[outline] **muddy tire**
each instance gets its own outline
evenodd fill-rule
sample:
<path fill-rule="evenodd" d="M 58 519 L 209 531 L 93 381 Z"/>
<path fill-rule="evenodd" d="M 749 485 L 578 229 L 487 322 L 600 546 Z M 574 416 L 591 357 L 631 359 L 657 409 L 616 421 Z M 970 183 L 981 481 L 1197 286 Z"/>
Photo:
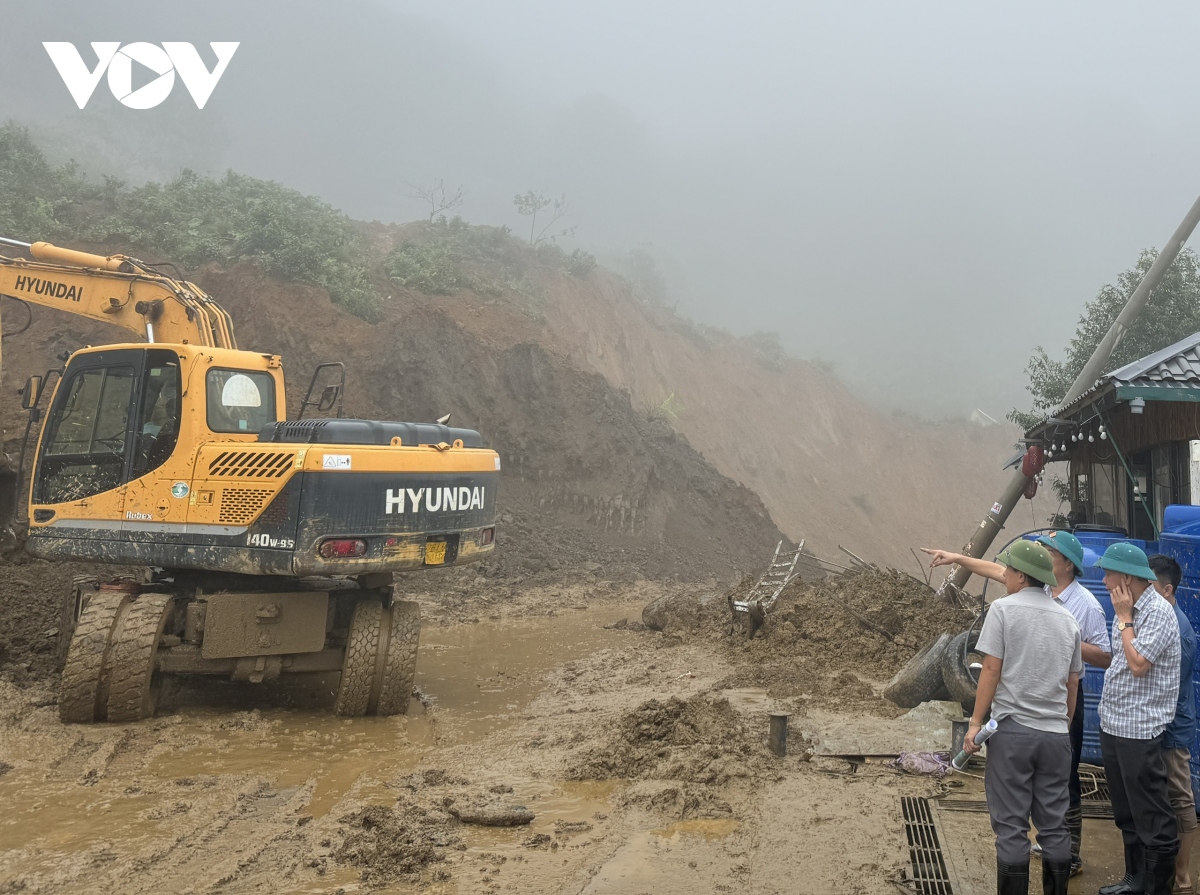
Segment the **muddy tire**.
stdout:
<path fill-rule="evenodd" d="M 113 634 L 130 598 L 128 594 L 101 592 L 92 595 L 81 615 L 71 640 L 60 684 L 59 717 L 65 723 L 92 723 L 102 719 L 106 707 L 101 698 L 101 682 L 109 665 L 113 644 Z"/>
<path fill-rule="evenodd" d="M 901 708 L 914 708 L 924 702 L 936 699 L 943 685 L 941 668 L 942 658 L 951 638 L 949 634 L 942 634 L 934 641 L 918 652 L 892 679 L 883 690 L 883 697 Z"/>
<path fill-rule="evenodd" d="M 349 630 L 345 655 L 334 710 L 337 715 L 356 717 L 366 715 L 370 706 L 379 660 L 379 648 L 381 633 L 382 604 L 374 600 L 362 600 L 355 605 Z"/>
<path fill-rule="evenodd" d="M 112 648 L 107 684 L 107 705 L 106 720 L 110 722 L 128 722 L 141 720 L 153 716 L 157 696 L 155 662 L 158 646 L 172 609 L 172 596 L 165 594 L 141 594 L 127 605 Z"/>
<path fill-rule="evenodd" d="M 88 576 L 76 576 L 70 589 L 64 594 L 61 602 L 57 626 L 57 635 L 55 657 L 59 664 L 65 663 L 72 639 L 83 609 L 98 590 L 99 584 L 98 579 Z"/>
<path fill-rule="evenodd" d="M 943 655 L 941 668 L 943 681 L 952 700 L 960 704 L 967 715 L 972 714 L 974 710 L 977 682 L 972 676 L 964 657 L 969 657 L 978 640 L 979 632 L 975 630 L 969 630 L 960 633 L 951 639 Z"/>
<path fill-rule="evenodd" d="M 389 634 L 383 671 L 378 680 L 377 694 L 373 701 L 374 707 L 368 706 L 368 714 L 386 716 L 406 713 L 408 708 L 414 685 L 420 630 L 420 614 L 419 603 L 408 601 L 394 601 L 390 608 L 384 609 L 381 621 L 381 635 L 384 625 L 389 629 Z"/>

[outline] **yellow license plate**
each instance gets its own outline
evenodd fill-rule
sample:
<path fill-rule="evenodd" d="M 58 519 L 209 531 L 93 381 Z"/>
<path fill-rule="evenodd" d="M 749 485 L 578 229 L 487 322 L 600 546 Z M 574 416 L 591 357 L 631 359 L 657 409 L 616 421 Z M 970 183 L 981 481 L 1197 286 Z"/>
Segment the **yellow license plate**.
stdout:
<path fill-rule="evenodd" d="M 425 564 L 430 565 L 435 565 L 444 564 L 446 559 L 446 542 L 427 542 L 425 553 Z"/>

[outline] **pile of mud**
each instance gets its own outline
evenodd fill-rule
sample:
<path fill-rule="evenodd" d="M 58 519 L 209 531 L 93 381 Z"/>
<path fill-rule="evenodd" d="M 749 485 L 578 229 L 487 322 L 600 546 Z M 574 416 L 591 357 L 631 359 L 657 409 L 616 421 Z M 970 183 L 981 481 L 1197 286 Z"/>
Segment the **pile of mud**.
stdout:
<path fill-rule="evenodd" d="M 604 743 L 578 754 L 567 771 L 568 779 L 645 778 L 720 785 L 738 777 L 748 777 L 765 752 L 752 740 L 747 729 L 727 699 L 697 695 L 685 701 L 673 696 L 665 701 L 651 700 L 630 711 L 619 720 Z"/>
<path fill-rule="evenodd" d="M 344 838 L 331 855 L 336 862 L 361 868 L 360 878 L 370 887 L 379 888 L 396 881 L 419 882 L 424 869 L 428 865 L 444 861 L 447 850 L 462 845 L 462 840 L 450 826 L 456 823 L 448 814 L 429 810 L 402 798 L 395 807 L 377 805 L 364 807 L 339 819 L 345 829 Z M 434 873 L 440 879 L 448 878 L 448 873 Z"/>
<path fill-rule="evenodd" d="M 877 696 L 878 689 L 920 649 L 946 631 L 956 632 L 968 626 L 973 614 L 939 601 L 933 589 L 908 575 L 893 571 L 846 573 L 811 585 L 797 579 L 785 589 L 754 640 L 723 635 L 725 653 L 738 670 L 721 684 L 730 687 L 761 687 L 774 697 L 799 697 L 839 708 L 860 708 L 894 715 L 898 710 Z M 713 607 L 724 609 L 725 631 L 729 623 L 728 607 Z"/>
<path fill-rule="evenodd" d="M 0 676 L 19 684 L 44 679 L 58 672 L 63 656 L 57 652 L 64 602 L 70 593 L 74 577 L 98 574 L 114 576 L 130 571 L 122 567 L 89 565 L 74 563 L 50 563 L 19 555 L 0 557 Z"/>

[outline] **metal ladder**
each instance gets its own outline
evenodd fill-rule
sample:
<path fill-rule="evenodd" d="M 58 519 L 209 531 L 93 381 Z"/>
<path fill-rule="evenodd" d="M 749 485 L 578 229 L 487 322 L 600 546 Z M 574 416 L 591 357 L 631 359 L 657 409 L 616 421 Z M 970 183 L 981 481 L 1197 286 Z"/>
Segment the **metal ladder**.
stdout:
<path fill-rule="evenodd" d="M 794 552 L 782 553 L 783 540 L 777 544 L 773 557 L 766 570 L 744 600 L 728 599 L 732 614 L 732 628 L 746 626 L 748 638 L 752 638 L 765 619 L 765 613 L 774 606 L 784 588 L 795 576 L 795 568 L 804 547 L 804 540 L 800 541 Z"/>

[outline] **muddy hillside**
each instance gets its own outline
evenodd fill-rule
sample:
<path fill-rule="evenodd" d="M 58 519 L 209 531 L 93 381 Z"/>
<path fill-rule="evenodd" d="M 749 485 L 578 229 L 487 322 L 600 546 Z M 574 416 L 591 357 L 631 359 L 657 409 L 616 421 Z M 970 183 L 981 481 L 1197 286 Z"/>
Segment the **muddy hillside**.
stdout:
<path fill-rule="evenodd" d="M 496 261 L 464 263 L 464 287 L 434 296 L 388 284 L 393 303 L 434 304 L 467 330 L 497 347 L 533 342 L 565 356 L 579 369 L 598 372 L 615 388 L 629 393 L 635 409 L 662 413 L 716 469 L 758 493 L 777 524 L 794 542 L 802 538 L 820 555 L 833 556 L 839 544 L 880 563 L 915 571 L 909 548 L 931 542 L 960 544 L 1009 479 L 1002 468 L 1021 433 L 1008 424 L 981 426 L 963 420 L 935 423 L 881 410 L 856 397 L 838 375 L 852 372 L 857 360 L 851 356 L 815 363 L 789 356 L 769 333 L 737 337 L 690 320 L 601 265 L 582 276 L 535 262 L 524 275 L 535 297 L 514 300 L 489 294 L 486 286 L 504 276 Z M 437 242 L 437 226 L 415 224 L 369 227 L 381 256 L 402 247 Z M 1039 526 L 1055 508 L 1044 494 L 1014 512 L 1013 524 Z M 1006 408 L 984 408 L 999 420 Z M 947 369 L 944 375 L 957 378 L 964 371 Z"/>
<path fill-rule="evenodd" d="M 603 571 L 605 579 L 666 578 L 733 580 L 762 563 L 781 535 L 755 493 L 718 472 L 670 426 L 636 411 L 629 398 L 594 371 L 582 369 L 534 341 L 497 345 L 462 326 L 446 312 L 429 304 L 389 305 L 381 322 L 371 324 L 336 309 L 322 290 L 267 280 L 249 266 L 229 272 L 202 269 L 194 278 L 233 314 L 241 346 L 283 355 L 293 413 L 318 362 L 343 361 L 347 370 L 346 415 L 371 419 L 431 421 L 449 412 L 455 425 L 477 428 L 504 462 L 498 551 L 485 566 L 458 572 L 521 583 Z M 55 358 L 84 345 L 127 340 L 121 330 L 39 310 L 27 331 L 4 342 L 5 386 L 57 365 Z M 6 446 L 11 456 L 18 454 L 22 418 L 12 386 L 4 388 L 7 418 Z"/>

